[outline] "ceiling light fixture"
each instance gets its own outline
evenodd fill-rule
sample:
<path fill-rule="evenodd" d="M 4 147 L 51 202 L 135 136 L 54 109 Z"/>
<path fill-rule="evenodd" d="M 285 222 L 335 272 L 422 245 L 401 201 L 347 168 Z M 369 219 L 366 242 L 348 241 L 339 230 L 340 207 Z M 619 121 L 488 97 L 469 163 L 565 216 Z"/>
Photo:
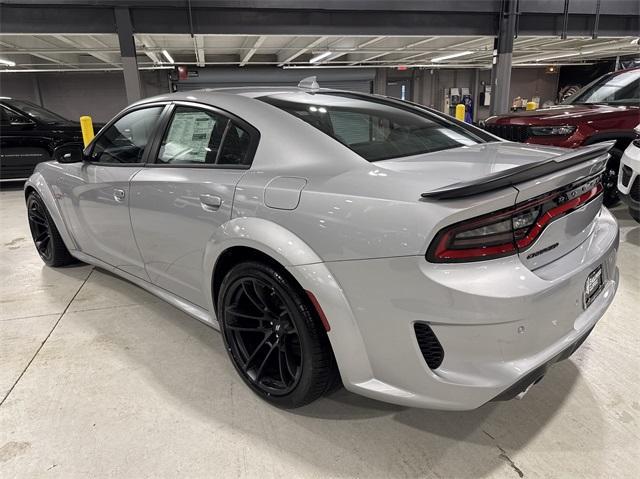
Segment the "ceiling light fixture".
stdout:
<path fill-rule="evenodd" d="M 13 67 L 17 64 L 15 62 L 8 60 L 7 60 L 0 58 L 0 64 L 3 65 L 11 67 Z"/>
<path fill-rule="evenodd" d="M 324 52 L 312 57 L 309 61 L 309 63 L 316 63 L 326 58 L 332 54 L 333 53 L 329 51 L 325 51 L 327 52 Z"/>
<path fill-rule="evenodd" d="M 169 63 L 173 64 L 175 63 L 174 60 L 166 49 L 165 49 L 161 51 L 163 55 Z"/>
<path fill-rule="evenodd" d="M 445 55 L 438 57 L 432 58 L 431 61 L 433 62 L 437 62 L 445 60 L 459 57 L 471 54 L 474 52 L 472 51 L 465 51 L 463 52 L 459 52 Z"/>

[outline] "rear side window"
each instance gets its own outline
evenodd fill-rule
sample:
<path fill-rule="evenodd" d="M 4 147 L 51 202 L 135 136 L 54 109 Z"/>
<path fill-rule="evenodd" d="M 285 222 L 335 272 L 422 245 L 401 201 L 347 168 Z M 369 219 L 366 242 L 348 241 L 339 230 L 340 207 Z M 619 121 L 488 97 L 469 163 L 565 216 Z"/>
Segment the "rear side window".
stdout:
<path fill-rule="evenodd" d="M 215 163 L 222 141 L 228 121 L 225 117 L 211 112 L 187 107 L 177 107 L 160 148 L 157 162 L 161 164 L 198 164 Z"/>
<path fill-rule="evenodd" d="M 96 140 L 93 146 L 90 157 L 92 162 L 116 164 L 138 163 L 142 161 L 145 150 L 157 123 L 164 106 L 158 106 L 133 111 L 126 114 L 105 130 Z"/>
<path fill-rule="evenodd" d="M 218 164 L 227 165 L 250 165 L 250 159 L 248 155 L 250 144 L 250 135 L 243 129 L 231 122 L 225 136 L 223 145 L 220 156 L 218 160 Z"/>
<path fill-rule="evenodd" d="M 157 164 L 188 165 L 217 165 L 246 166 L 250 165 L 251 159 L 249 155 L 251 140 L 249 133 L 225 116 L 211 111 L 190 107 L 178 106 L 174 113 L 160 148 L 157 160 Z"/>
<path fill-rule="evenodd" d="M 371 162 L 421 154 L 485 142 L 481 138 L 455 124 L 432 115 L 408 108 L 402 108 L 390 102 L 375 101 L 340 93 L 320 93 L 313 95 L 311 103 L 307 96 L 303 102 L 275 96 L 260 99 L 285 111 L 312 125 L 351 149 L 365 159 Z"/>

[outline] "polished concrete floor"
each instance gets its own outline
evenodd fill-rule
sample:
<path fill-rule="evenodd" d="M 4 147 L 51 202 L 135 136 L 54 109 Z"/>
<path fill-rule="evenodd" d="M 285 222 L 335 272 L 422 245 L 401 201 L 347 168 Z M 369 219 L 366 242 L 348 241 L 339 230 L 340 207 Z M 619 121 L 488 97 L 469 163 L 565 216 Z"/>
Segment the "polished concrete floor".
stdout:
<path fill-rule="evenodd" d="M 569 360 L 557 364 L 523 400 L 488 404 L 473 412 L 457 413 L 411 409 L 380 403 L 340 391 L 303 409 L 283 412 L 260 401 L 242 384 L 228 361 L 218 333 L 136 287 L 88 265 L 53 270 L 43 265 L 31 244 L 21 190 L 4 188 L 0 195 L 0 475 L 3 479 L 49 477 L 120 477 L 124 478 L 203 477 L 424 477 L 429 478 L 470 477 L 558 477 L 637 477 L 640 472 L 640 228 L 622 208 L 615 209 L 623 231 L 619 257 L 621 284 L 615 303 L 580 350 Z"/>

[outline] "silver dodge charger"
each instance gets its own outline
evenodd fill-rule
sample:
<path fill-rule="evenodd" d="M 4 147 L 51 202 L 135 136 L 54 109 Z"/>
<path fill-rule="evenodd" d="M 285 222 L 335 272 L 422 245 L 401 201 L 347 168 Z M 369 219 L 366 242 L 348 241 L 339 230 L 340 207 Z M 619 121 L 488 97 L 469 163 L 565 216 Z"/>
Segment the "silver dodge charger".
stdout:
<path fill-rule="evenodd" d="M 221 331 L 230 360 L 245 383 L 264 400 L 285 408 L 303 406 L 342 384 L 351 392 L 392 403 L 438 409 L 469 410 L 491 401 L 522 396 L 556 362 L 572 355 L 612 303 L 618 284 L 616 258 L 619 236 L 616 220 L 602 204 L 602 175 L 612 143 L 602 143 L 575 150 L 511 143 L 425 107 L 380 96 L 317 88 L 315 81 L 305 80 L 296 88 L 236 88 L 175 93 L 146 99 L 125 109 L 106 125 L 86 148 L 72 143 L 57 148 L 54 161 L 40 164 L 25 186 L 29 223 L 36 248 L 46 265 L 57 267 L 79 260 L 111 271 Z"/>

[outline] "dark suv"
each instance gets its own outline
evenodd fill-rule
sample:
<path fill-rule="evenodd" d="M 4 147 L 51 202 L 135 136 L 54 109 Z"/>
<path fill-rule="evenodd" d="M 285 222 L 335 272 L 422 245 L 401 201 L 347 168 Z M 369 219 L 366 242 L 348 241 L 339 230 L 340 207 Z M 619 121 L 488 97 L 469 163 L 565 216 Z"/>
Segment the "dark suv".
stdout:
<path fill-rule="evenodd" d="M 494 134 L 508 140 L 535 144 L 574 148 L 602 141 L 616 139 L 616 143 L 611 153 L 605 180 L 605 205 L 612 206 L 618 202 L 617 181 L 620 159 L 624 150 L 635 137 L 634 128 L 640 121 L 640 67 L 606 74 L 585 87 L 559 105 L 532 111 L 490 117 L 484 124 L 485 129 Z"/>
<path fill-rule="evenodd" d="M 61 144 L 69 142 L 81 142 L 82 138 L 79 123 L 70 121 L 48 110 L 27 101 L 0 97 L 0 182 L 23 180 L 31 175 L 37 163 L 50 160 L 54 149 Z"/>

